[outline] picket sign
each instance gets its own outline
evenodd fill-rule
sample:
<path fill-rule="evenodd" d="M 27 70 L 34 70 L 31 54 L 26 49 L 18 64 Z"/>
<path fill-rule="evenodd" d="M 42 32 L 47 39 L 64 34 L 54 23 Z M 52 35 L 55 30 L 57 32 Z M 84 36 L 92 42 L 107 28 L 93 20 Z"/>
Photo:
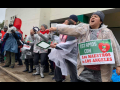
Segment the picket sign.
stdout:
<path fill-rule="evenodd" d="M 108 64 L 115 64 L 114 56 L 113 52 L 112 43 L 111 45 L 111 40 L 109 39 L 105 39 L 103 40 L 94 40 L 83 43 L 80 43 L 79 46 L 79 50 L 80 58 L 82 65 L 93 65 Z"/>
<path fill-rule="evenodd" d="M 30 50 L 31 48 L 31 46 L 29 45 L 24 44 L 23 47 L 25 49 Z"/>
<path fill-rule="evenodd" d="M 37 44 L 36 45 L 41 48 L 44 49 L 48 49 L 50 47 L 50 43 L 52 42 L 47 43 L 43 41 L 42 41 Z"/>

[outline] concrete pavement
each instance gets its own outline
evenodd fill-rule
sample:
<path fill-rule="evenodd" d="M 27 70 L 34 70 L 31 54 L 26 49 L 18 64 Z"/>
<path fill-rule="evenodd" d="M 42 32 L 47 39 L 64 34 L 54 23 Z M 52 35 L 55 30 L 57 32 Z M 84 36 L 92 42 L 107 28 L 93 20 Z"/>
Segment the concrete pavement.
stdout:
<path fill-rule="evenodd" d="M 23 64 L 22 66 L 18 66 L 16 62 L 14 69 L 13 67 L 13 69 L 9 67 L 4 67 L 6 68 L 0 67 L 0 68 L 4 70 L 18 79 L 22 81 L 20 82 L 54 82 L 56 81 L 51 79 L 55 76 L 53 75 L 49 75 L 49 73 L 44 73 L 45 78 L 41 78 L 40 75 L 34 76 L 31 74 L 35 73 L 35 69 L 33 73 L 23 72 L 24 68 L 25 70 L 25 65 Z M 69 76 L 67 76 L 65 82 L 70 82 L 70 80 Z M 5 63 L 0 63 L 0 66 L 3 66 L 4 64 Z"/>

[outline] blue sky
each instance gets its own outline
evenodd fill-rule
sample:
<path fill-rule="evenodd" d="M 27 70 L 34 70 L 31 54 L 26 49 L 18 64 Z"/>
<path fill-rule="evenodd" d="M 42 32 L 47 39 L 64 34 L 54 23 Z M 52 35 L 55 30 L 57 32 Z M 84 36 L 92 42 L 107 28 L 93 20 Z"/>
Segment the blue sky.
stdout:
<path fill-rule="evenodd" d="M 5 20 L 5 14 L 6 8 L 0 8 L 0 21 L 2 24 L 3 20 Z"/>

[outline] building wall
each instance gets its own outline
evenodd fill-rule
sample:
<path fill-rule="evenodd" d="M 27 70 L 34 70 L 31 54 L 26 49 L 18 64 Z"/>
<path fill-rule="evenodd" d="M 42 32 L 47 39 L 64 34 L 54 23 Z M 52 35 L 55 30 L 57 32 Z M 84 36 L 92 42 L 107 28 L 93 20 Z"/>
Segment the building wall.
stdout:
<path fill-rule="evenodd" d="M 5 19 L 6 23 L 10 24 L 8 23 L 10 23 L 10 19 L 11 17 L 16 15 L 16 16 L 22 20 L 22 25 L 21 29 L 23 32 L 25 36 L 25 34 L 29 35 L 30 31 L 33 26 L 39 26 L 40 12 L 40 8 L 10 8 L 6 9 L 6 14 Z"/>
<path fill-rule="evenodd" d="M 42 24 L 46 24 L 48 27 L 49 29 L 50 27 L 50 20 L 51 8 L 41 8 L 40 11 L 40 20 L 39 18 L 40 22 L 39 20 L 40 24 L 39 22 L 39 28 Z"/>
<path fill-rule="evenodd" d="M 112 8 L 51 8 L 51 13 L 50 20 L 60 19 L 61 18 L 65 18 L 72 14 L 79 15 L 85 14 L 92 13 L 99 10 L 100 11 L 111 9 L 114 9 Z"/>
<path fill-rule="evenodd" d="M 117 13 L 106 14 L 105 17 L 104 23 L 107 25 L 109 26 L 107 27 L 120 27 L 120 12 L 115 12 Z"/>
<path fill-rule="evenodd" d="M 28 36 L 31 29 L 33 26 L 37 26 L 39 27 L 43 24 L 47 24 L 49 29 L 50 25 L 50 20 L 54 20 L 58 19 L 65 18 L 72 14 L 81 15 L 89 13 L 92 13 L 98 10 L 103 11 L 103 10 L 114 9 L 112 8 L 9 8 L 7 9 L 6 10 L 5 23 L 7 26 L 10 22 L 10 19 L 11 17 L 16 15 L 16 16 L 22 20 L 22 25 L 21 30 L 23 31 L 24 35 L 27 34 Z"/>

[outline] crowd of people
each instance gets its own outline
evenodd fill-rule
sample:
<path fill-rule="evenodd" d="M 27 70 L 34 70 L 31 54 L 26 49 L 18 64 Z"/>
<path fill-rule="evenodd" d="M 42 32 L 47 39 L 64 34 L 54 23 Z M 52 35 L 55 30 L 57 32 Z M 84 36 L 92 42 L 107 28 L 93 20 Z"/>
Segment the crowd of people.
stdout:
<path fill-rule="evenodd" d="M 0 58 L 0 62 L 2 62 L 6 64 L 2 67 L 9 67 L 14 68 L 15 64 L 15 62 L 18 62 L 18 65 L 23 65 L 23 60 L 26 67 L 24 71 L 22 72 L 27 72 L 32 74 L 34 76 L 39 74 L 41 78 L 45 78 L 44 73 L 48 73 L 49 72 L 49 75 L 54 75 L 53 80 L 54 78 L 56 82 L 62 82 L 65 80 L 66 76 L 70 75 L 70 78 L 71 82 L 109 82 L 111 79 L 112 68 L 112 64 L 101 64 L 99 63 L 95 65 L 82 65 L 79 49 L 78 48 L 80 43 L 83 43 L 89 41 L 101 39 L 110 39 L 112 43 L 112 45 L 115 61 L 116 68 L 116 72 L 119 76 L 120 74 L 120 48 L 118 43 L 112 32 L 107 27 L 103 22 L 104 22 L 104 18 L 105 16 L 103 12 L 99 11 L 93 13 L 90 19 L 89 24 L 81 23 L 77 25 L 78 19 L 79 18 L 75 15 L 70 15 L 68 19 L 63 22 L 63 24 L 59 24 L 58 23 L 56 27 L 50 27 L 52 28 L 48 29 L 47 25 L 43 24 L 39 27 L 35 27 L 31 28 L 30 32 L 30 35 L 25 35 L 24 39 L 23 37 L 23 33 L 20 29 L 22 24 L 18 24 L 17 21 L 22 21 L 18 18 L 15 19 L 14 24 L 9 24 L 9 30 L 7 26 L 4 27 L 4 30 L 0 30 Z M 43 48 L 38 46 L 37 44 L 41 42 L 45 42 L 49 44 L 51 46 L 48 48 Z M 59 33 L 59 36 L 55 35 L 55 33 Z M 33 73 L 33 69 L 37 72 Z M 51 70 L 50 73 L 49 71 L 49 66 Z M 30 69 L 29 67 L 30 64 Z"/>

